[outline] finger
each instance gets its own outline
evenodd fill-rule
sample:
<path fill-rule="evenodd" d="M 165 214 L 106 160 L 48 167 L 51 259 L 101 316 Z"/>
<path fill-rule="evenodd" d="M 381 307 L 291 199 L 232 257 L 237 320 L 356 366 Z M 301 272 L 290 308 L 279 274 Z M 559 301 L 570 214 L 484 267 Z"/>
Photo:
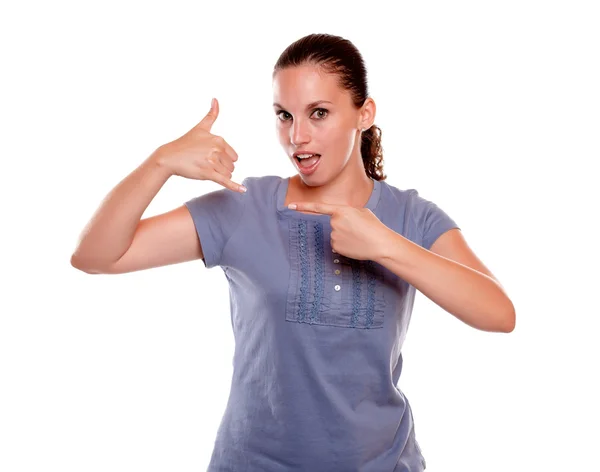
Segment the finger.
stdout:
<path fill-rule="evenodd" d="M 306 211 L 315 213 L 333 215 L 334 212 L 340 208 L 340 205 L 336 205 L 328 204 L 317 202 L 298 202 L 294 203 L 289 203 L 288 208 L 297 210 L 298 211 Z"/>
<path fill-rule="evenodd" d="M 209 111 L 205 117 L 198 123 L 197 127 L 201 128 L 207 131 L 210 131 L 212 126 L 216 120 L 218 116 L 219 111 L 219 107 L 217 99 L 213 98 L 211 102 L 211 107 Z"/>
<path fill-rule="evenodd" d="M 234 165 L 230 161 L 228 156 L 222 153 L 216 155 L 216 159 L 213 161 L 214 165 L 214 170 L 225 178 L 225 182 L 228 182 L 234 186 L 232 189 L 237 190 L 239 186 L 231 181 L 232 173 L 234 170 Z"/>
<path fill-rule="evenodd" d="M 230 161 L 234 162 L 238 160 L 238 156 L 231 146 L 227 143 L 223 137 L 219 136 L 215 136 L 214 141 L 215 139 L 215 147 L 224 157 L 228 157 Z"/>
<path fill-rule="evenodd" d="M 243 186 L 233 181 L 228 177 L 220 173 L 215 170 L 212 176 L 211 180 L 222 185 L 223 186 L 233 191 L 242 192 Z"/>
<path fill-rule="evenodd" d="M 238 155 L 232 147 L 231 147 L 225 140 L 223 144 L 224 146 L 224 150 L 226 153 L 234 162 L 238 160 Z"/>
<path fill-rule="evenodd" d="M 214 156 L 214 161 L 215 169 L 224 174 L 233 172 L 235 168 L 234 164 L 231 161 L 228 155 L 221 151 L 215 151 Z"/>

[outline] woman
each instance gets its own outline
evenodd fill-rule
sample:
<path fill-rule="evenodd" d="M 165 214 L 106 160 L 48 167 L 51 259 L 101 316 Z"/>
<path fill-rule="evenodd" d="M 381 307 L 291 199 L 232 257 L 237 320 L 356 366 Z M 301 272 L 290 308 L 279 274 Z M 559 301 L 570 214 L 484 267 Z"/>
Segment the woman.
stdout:
<path fill-rule="evenodd" d="M 245 178 L 243 188 L 230 180 L 238 155 L 224 139 L 209 133 L 219 111 L 216 99 L 201 122 L 179 139 L 162 146 L 111 192 L 86 228 L 71 263 L 88 273 L 122 273 L 202 258 L 206 268 L 221 266 L 230 284 L 232 319 L 235 339 L 234 368 L 229 400 L 217 435 L 209 471 L 423 471 L 426 464 L 416 438 L 411 408 L 405 395 L 396 387 L 402 368 L 402 345 L 408 329 L 416 288 L 469 326 L 488 331 L 511 332 L 515 322 L 514 307 L 497 280 L 468 247 L 457 224 L 437 205 L 419 196 L 415 189 L 401 190 L 385 183 L 382 168 L 381 131 L 374 123 L 376 107 L 367 90 L 366 72 L 361 55 L 350 41 L 333 35 L 308 35 L 290 45 L 280 56 L 273 73 L 274 105 L 279 141 L 298 173 L 290 178 L 267 176 Z M 173 175 L 217 182 L 226 188 L 194 198 L 170 212 L 139 221 L 142 214 L 167 179 Z"/>

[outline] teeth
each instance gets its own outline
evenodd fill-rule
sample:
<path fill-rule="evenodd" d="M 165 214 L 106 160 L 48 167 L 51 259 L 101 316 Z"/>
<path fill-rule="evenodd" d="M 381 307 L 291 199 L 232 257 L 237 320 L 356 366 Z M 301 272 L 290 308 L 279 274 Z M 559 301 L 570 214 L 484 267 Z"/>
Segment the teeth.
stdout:
<path fill-rule="evenodd" d="M 296 157 L 300 159 L 304 159 L 312 157 L 317 155 L 319 154 L 298 154 Z"/>

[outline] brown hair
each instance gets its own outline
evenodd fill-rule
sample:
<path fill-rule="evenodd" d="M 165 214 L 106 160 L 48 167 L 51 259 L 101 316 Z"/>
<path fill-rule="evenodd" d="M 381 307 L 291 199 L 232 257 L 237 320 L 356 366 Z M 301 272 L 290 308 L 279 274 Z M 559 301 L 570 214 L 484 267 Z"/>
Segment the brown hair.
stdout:
<path fill-rule="evenodd" d="M 302 65 L 307 63 L 322 67 L 324 71 L 338 75 L 340 86 L 349 91 L 354 105 L 358 108 L 362 106 L 368 96 L 367 73 L 363 58 L 353 43 L 348 40 L 338 36 L 327 34 L 310 34 L 290 44 L 281 54 L 274 67 L 273 76 L 280 70 L 289 67 Z M 363 132 L 361 138 L 361 155 L 367 174 L 374 180 L 384 180 L 388 177 L 383 174 L 383 150 L 381 144 L 381 129 L 377 126 L 373 125 Z"/>

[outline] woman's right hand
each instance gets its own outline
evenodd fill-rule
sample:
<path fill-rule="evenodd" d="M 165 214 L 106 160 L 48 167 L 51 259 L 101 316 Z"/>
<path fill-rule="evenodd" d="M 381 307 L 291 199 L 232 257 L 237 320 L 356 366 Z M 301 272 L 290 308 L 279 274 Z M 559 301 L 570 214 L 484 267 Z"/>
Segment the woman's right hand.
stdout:
<path fill-rule="evenodd" d="M 231 180 L 234 169 L 234 162 L 238 160 L 238 155 L 228 143 L 221 137 L 210 133 L 211 128 L 218 116 L 219 110 L 218 101 L 213 98 L 209 112 L 196 126 L 179 138 L 160 147 L 159 159 L 161 164 L 170 171 L 172 175 L 177 175 L 187 178 L 201 180 L 210 180 L 234 191 L 242 192 L 243 187 Z"/>

